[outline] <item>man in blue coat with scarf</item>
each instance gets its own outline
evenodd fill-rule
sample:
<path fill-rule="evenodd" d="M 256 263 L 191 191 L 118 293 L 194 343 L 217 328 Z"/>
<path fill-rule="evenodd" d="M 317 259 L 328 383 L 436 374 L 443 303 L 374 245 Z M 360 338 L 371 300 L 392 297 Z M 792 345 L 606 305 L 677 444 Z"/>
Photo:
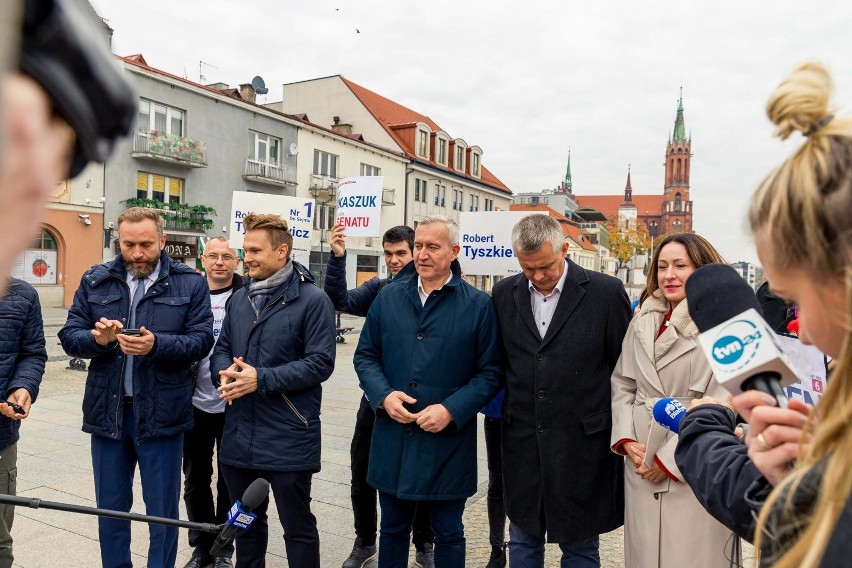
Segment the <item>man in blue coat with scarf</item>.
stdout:
<path fill-rule="evenodd" d="M 320 470 L 321 458 L 320 412 L 323 382 L 332 374 L 336 355 L 334 310 L 330 299 L 316 287 L 314 278 L 305 267 L 289 258 L 293 240 L 286 222 L 279 215 L 250 213 L 242 219 L 246 231 L 243 242 L 244 262 L 251 280 L 232 296 L 210 364 L 212 380 L 220 379 L 221 398 L 228 403 L 219 459 L 231 495 L 238 498 L 255 479 L 264 478 L 270 482 L 282 527 L 289 566 L 296 568 L 320 568 L 320 547 L 316 519 L 310 510 L 312 474 Z M 252 568 L 264 565 L 268 539 L 267 508 L 270 501 L 266 500 L 252 511 L 258 516 L 249 530 L 238 533 L 236 539 L 236 568 Z"/>
<path fill-rule="evenodd" d="M 432 526 L 435 536 L 435 565 L 441 568 L 465 566 L 465 542 L 461 520 L 466 498 L 475 493 L 477 477 L 476 434 L 476 413 L 494 396 L 501 386 L 501 349 L 494 309 L 487 295 L 464 282 L 456 257 L 459 251 L 457 223 L 445 217 L 433 216 L 420 219 L 415 233 L 414 256 L 416 276 L 382 290 L 372 305 L 363 328 L 354 361 L 361 385 L 376 414 L 368 475 L 368 482 L 378 489 L 382 512 L 380 529 L 379 568 L 407 566 L 409 537 L 417 501 L 430 501 Z"/>

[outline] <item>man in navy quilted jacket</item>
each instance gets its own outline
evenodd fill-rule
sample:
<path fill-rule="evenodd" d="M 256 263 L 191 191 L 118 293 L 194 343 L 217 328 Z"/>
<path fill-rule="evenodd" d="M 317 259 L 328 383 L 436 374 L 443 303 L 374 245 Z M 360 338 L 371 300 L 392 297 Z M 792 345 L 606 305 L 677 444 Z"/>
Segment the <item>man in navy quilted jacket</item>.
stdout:
<path fill-rule="evenodd" d="M 202 360 L 213 346 L 213 318 L 209 292 L 204 278 L 193 269 L 170 259 L 166 252 L 162 218 L 157 210 L 134 207 L 122 212 L 117 221 L 121 255 L 111 262 L 95 266 L 84 274 L 59 338 L 68 356 L 91 359 L 83 401 L 83 430 L 92 434 L 91 448 L 97 507 L 129 512 L 133 499 L 133 476 L 138 462 L 147 514 L 177 519 L 180 491 L 183 436 L 193 425 L 192 399 L 193 385 L 192 362 Z M 98 519 L 102 566 L 106 568 L 131 568 L 130 522 L 102 517 Z M 147 568 L 173 568 L 177 556 L 178 528 L 151 524 Z"/>
<path fill-rule="evenodd" d="M 0 401 L 0 494 L 16 495 L 16 473 L 17 443 L 19 436 L 20 421 L 28 416 L 31 405 L 37 397 L 47 358 L 40 303 L 36 291 L 30 284 L 18 279 L 10 279 L 8 283 L 8 289 L 0 300 L 0 390 L 4 398 Z M 0 568 L 10 568 L 13 562 L 11 529 L 14 515 L 14 506 L 0 505 Z M 17 409 L 8 403 L 18 405 Z"/>

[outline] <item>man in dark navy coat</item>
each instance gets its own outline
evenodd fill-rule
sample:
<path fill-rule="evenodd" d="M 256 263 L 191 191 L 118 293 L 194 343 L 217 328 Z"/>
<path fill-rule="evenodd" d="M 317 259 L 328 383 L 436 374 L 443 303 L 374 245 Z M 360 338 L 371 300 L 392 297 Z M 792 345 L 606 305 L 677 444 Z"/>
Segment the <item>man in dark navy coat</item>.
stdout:
<path fill-rule="evenodd" d="M 389 273 L 388 278 L 382 279 L 375 277 L 350 290 L 346 287 L 346 238 L 343 226 L 336 225 L 332 228 L 329 244 L 332 251 L 327 267 L 324 289 L 331 299 L 336 310 L 361 317 L 365 317 L 381 289 L 392 282 L 402 282 L 414 274 L 413 258 L 414 230 L 407 226 L 394 226 L 383 234 L 382 243 L 385 263 Z M 355 427 L 350 447 L 351 469 L 351 498 L 356 539 L 349 557 L 344 562 L 341 568 L 361 568 L 377 557 L 377 491 L 366 482 L 375 414 L 366 397 L 362 396 L 356 416 Z M 415 565 L 427 568 L 434 565 L 433 550 L 433 534 L 430 523 L 428 502 L 419 502 L 414 518 L 412 541 L 415 546 Z"/>
<path fill-rule="evenodd" d="M 630 318 L 629 302 L 622 283 L 613 277 L 586 270 L 566 258 L 567 246 L 559 222 L 545 215 L 530 215 L 521 220 L 512 231 L 513 248 L 523 273 L 497 282 L 492 293 L 506 356 L 506 393 L 503 406 L 502 451 L 506 511 L 510 521 L 509 561 L 513 568 L 544 567 L 544 541 L 559 543 L 562 553 L 562 566 L 582 567 L 599 566 L 598 535 L 615 529 L 623 523 L 623 459 L 610 451 L 611 412 L 610 377 L 621 352 L 621 346 Z"/>
<path fill-rule="evenodd" d="M 432 527 L 435 535 L 434 564 L 442 568 L 462 568 L 465 564 L 465 541 L 461 520 L 466 498 L 477 490 L 476 414 L 501 388 L 501 350 L 493 306 L 486 294 L 473 288 L 462 277 L 458 261 L 458 224 L 444 216 L 422 217 L 415 232 L 414 259 L 416 274 L 409 279 L 383 288 L 374 302 L 365 321 L 354 362 L 363 389 L 376 414 L 367 481 L 378 490 L 381 509 L 379 567 L 406 567 L 408 557 L 409 539 L 417 501 L 430 501 Z"/>

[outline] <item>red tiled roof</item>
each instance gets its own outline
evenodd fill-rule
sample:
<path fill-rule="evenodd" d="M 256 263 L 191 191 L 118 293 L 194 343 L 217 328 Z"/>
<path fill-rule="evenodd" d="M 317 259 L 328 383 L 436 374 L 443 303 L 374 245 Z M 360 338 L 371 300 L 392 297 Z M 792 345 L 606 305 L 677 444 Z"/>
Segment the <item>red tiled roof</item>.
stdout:
<path fill-rule="evenodd" d="M 414 148 L 410 147 L 396 131 L 403 126 L 412 126 L 418 122 L 422 122 L 429 126 L 433 133 L 444 130 L 427 116 L 417 112 L 352 82 L 341 75 L 341 79 L 386 131 L 411 158 L 421 161 L 426 161 L 416 155 Z M 478 181 L 507 194 L 511 195 L 511 190 L 485 167 L 481 165 L 481 176 Z M 472 180 L 477 182 L 477 178 L 462 172 L 455 171 L 430 159 L 429 165 Z"/>
<path fill-rule="evenodd" d="M 624 194 L 616 195 L 575 195 L 574 198 L 580 208 L 589 208 L 598 210 L 607 216 L 617 215 L 619 207 L 624 201 Z M 636 206 L 638 215 L 660 215 L 662 208 L 663 195 L 642 195 L 632 194 L 632 201 Z"/>
<path fill-rule="evenodd" d="M 509 207 L 511 211 L 522 211 L 546 213 L 560 223 L 564 235 L 569 237 L 577 243 L 585 250 L 596 253 L 596 249 L 582 233 L 576 223 L 558 212 L 543 204 L 513 204 Z"/>

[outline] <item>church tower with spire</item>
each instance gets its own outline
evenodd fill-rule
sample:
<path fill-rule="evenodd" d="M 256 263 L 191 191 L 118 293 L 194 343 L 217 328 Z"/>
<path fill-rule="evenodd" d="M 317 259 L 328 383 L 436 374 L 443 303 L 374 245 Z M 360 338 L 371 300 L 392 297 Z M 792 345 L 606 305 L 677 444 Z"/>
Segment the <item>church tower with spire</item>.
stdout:
<path fill-rule="evenodd" d="M 553 192 L 556 194 L 564 194 L 573 200 L 573 185 L 571 171 L 571 156 L 570 149 L 569 147 L 566 171 L 564 178 Z"/>
<path fill-rule="evenodd" d="M 624 194 L 624 200 L 619 207 L 618 212 L 619 221 L 625 229 L 632 225 L 635 226 L 638 219 L 638 212 L 636 204 L 633 201 L 630 166 L 628 165 L 627 179 Z"/>
<path fill-rule="evenodd" d="M 660 234 L 672 232 L 692 232 L 692 203 L 689 193 L 690 187 L 691 135 L 687 136 L 684 120 L 684 115 L 682 90 L 679 98 L 673 132 L 666 146 L 666 153 L 664 187 L 664 195 L 662 205 L 662 220 Z"/>
<path fill-rule="evenodd" d="M 564 180 L 564 191 L 567 195 L 572 196 L 572 180 L 571 173 L 570 148 L 569 148 L 567 164 L 566 172 Z"/>

